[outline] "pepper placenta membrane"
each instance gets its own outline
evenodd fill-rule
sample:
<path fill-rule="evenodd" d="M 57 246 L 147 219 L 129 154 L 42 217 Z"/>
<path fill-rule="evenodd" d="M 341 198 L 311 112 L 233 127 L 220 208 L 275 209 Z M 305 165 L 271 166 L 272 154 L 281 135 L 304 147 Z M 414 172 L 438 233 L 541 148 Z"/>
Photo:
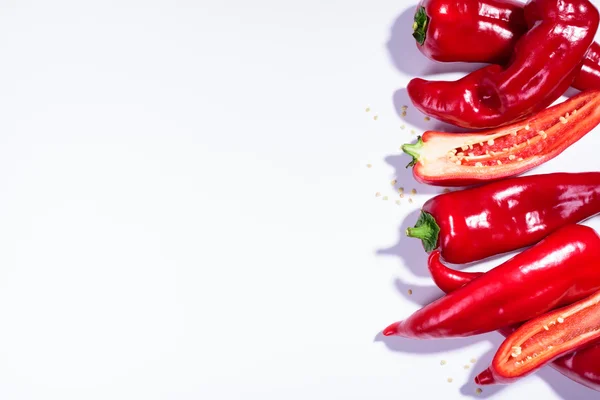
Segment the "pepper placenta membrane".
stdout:
<path fill-rule="evenodd" d="M 407 87 L 408 94 L 416 108 L 443 121 L 467 128 L 493 128 L 522 119 L 549 106 L 564 93 L 574 80 L 584 57 L 591 45 L 598 27 L 599 17 L 598 12 L 588 0 L 530 0 L 524 8 L 525 18 L 529 29 L 516 43 L 512 57 L 505 69 L 495 65 L 482 68 L 455 82 L 441 81 L 428 81 L 418 78 L 411 80 Z"/>
<path fill-rule="evenodd" d="M 476 383 L 483 385 L 498 383 L 510 383 L 533 372 L 556 358 L 581 348 L 600 339 L 600 292 L 585 299 L 535 318 L 522 325 L 501 344 L 492 362 L 491 366 L 476 377 Z"/>
<path fill-rule="evenodd" d="M 569 225 L 555 232 L 534 246 L 518 254 L 509 260 L 455 291 L 422 308 L 404 320 L 390 325 L 383 332 L 385 336 L 394 335 L 421 339 L 469 336 L 489 332 L 537 317 L 547 311 L 580 300 L 600 289 L 600 236 L 591 228 L 581 225 Z"/>
<path fill-rule="evenodd" d="M 574 351 L 555 360 L 549 365 L 553 368 L 574 381 L 595 390 L 600 391 L 600 354 L 600 343 L 595 343 L 590 346 Z M 471 272 L 457 271 L 447 267 L 441 262 L 439 251 L 433 251 L 429 258 L 428 267 L 432 278 L 438 287 L 446 293 L 450 293 L 460 288 L 484 274 L 480 272 Z M 515 329 L 509 328 L 504 328 L 498 331 L 503 335 L 508 336 L 513 333 Z"/>
<path fill-rule="evenodd" d="M 527 30 L 523 5 L 511 0 L 422 0 L 415 11 L 414 37 L 419 50 L 430 59 L 443 62 L 468 62 L 489 63 L 505 65 L 509 62 L 516 42 Z M 579 90 L 600 89 L 600 45 L 595 41 L 586 54 L 584 60 L 571 85 Z"/>
<path fill-rule="evenodd" d="M 422 183 L 441 186 L 462 186 L 514 176 L 527 171 L 555 157 L 590 131 L 600 123 L 600 91 L 596 90 L 582 93 L 562 103 L 549 108 L 526 120 L 504 127 L 479 133 L 456 134 L 433 131 L 427 131 L 418 139 L 416 144 L 404 144 L 402 150 L 414 158 L 408 166 L 413 166 L 413 174 L 416 180 Z"/>
<path fill-rule="evenodd" d="M 423 205 L 421 215 L 413 228 L 407 228 L 407 235 L 422 240 L 424 248 L 428 253 L 438 247 L 446 261 L 456 264 L 464 264 L 532 245 L 562 226 L 582 221 L 600 212 L 600 172 L 586 172 L 582 173 L 556 173 L 518 177 L 493 182 L 486 185 L 438 195 L 430 199 Z"/>

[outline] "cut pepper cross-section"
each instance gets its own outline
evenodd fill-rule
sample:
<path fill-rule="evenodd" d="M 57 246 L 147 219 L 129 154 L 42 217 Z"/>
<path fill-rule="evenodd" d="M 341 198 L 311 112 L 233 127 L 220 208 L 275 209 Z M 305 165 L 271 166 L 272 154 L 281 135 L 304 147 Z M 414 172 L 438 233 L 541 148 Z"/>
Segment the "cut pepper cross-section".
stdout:
<path fill-rule="evenodd" d="M 600 123 L 600 91 L 588 91 L 580 94 L 562 103 L 549 108 L 526 120 L 504 127 L 479 133 L 467 133 L 457 134 L 432 131 L 427 131 L 418 139 L 416 144 L 404 144 L 402 150 L 414 158 L 408 166 L 413 166 L 413 174 L 418 182 L 442 186 L 461 186 L 513 176 L 527 171 L 555 157 L 590 131 Z"/>
<path fill-rule="evenodd" d="M 600 291 L 591 296 L 573 304 L 533 319 L 523 325 L 507 338 L 498 349 L 491 366 L 476 377 L 476 383 L 482 385 L 497 383 L 509 383 L 531 373 L 560 356 L 574 351 L 600 339 Z"/>

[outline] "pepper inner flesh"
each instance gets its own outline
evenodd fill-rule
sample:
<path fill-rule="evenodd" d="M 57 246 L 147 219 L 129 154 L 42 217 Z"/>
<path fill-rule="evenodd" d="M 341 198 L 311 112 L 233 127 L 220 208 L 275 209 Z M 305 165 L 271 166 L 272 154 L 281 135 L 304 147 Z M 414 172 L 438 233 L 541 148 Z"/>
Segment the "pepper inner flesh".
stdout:
<path fill-rule="evenodd" d="M 559 355 L 600 337 L 600 308 L 597 298 L 593 303 L 572 309 L 568 308 L 561 313 L 553 313 L 552 319 L 540 319 L 539 325 L 525 336 L 512 343 L 510 351 L 504 360 L 504 367 L 506 375 L 517 375 L 534 368 L 541 363 L 549 361 Z"/>

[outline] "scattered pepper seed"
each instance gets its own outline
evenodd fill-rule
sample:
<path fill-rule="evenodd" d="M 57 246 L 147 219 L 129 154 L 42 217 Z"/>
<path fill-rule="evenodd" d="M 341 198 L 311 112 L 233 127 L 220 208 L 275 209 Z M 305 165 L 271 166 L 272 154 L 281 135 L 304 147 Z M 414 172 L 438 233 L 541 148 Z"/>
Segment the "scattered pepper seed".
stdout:
<path fill-rule="evenodd" d="M 478 393 L 478 395 L 482 393 L 482 389 L 481 388 L 477 388 L 475 392 L 477 395 Z"/>
<path fill-rule="evenodd" d="M 454 378 L 448 378 L 447 381 L 448 383 L 452 383 L 453 379 Z"/>
<path fill-rule="evenodd" d="M 412 196 L 413 195 L 417 194 L 417 191 L 414 187 L 411 191 Z"/>
<path fill-rule="evenodd" d="M 370 112 L 370 108 L 368 106 L 365 110 L 366 112 Z"/>
<path fill-rule="evenodd" d="M 372 164 L 367 164 L 367 166 L 366 164 L 367 168 L 372 168 Z"/>
<path fill-rule="evenodd" d="M 468 365 L 464 365 L 464 369 L 467 370 L 471 367 Z"/>
<path fill-rule="evenodd" d="M 429 116 L 425 116 L 427 117 L 424 117 L 425 122 L 426 121 L 430 121 L 431 118 Z"/>
<path fill-rule="evenodd" d="M 378 197 L 382 196 L 381 195 L 381 193 L 380 192 L 376 192 L 375 196 Z"/>
<path fill-rule="evenodd" d="M 375 120 L 379 119 L 378 118 L 378 116 L 376 115 L 372 118 Z"/>
<path fill-rule="evenodd" d="M 400 195 L 400 198 L 404 198 L 404 194 L 402 192 Z"/>
<path fill-rule="evenodd" d="M 413 199 L 411 198 L 410 197 L 408 201 L 410 201 L 408 202 L 412 204 L 413 203 Z"/>
<path fill-rule="evenodd" d="M 440 363 L 441 366 L 446 365 L 447 361 L 446 363 L 446 360 L 441 360 Z"/>
<path fill-rule="evenodd" d="M 404 111 L 406 111 L 408 108 L 408 106 L 406 105 L 404 105 L 400 108 Z"/>
<path fill-rule="evenodd" d="M 450 193 L 451 190 L 449 188 L 445 188 L 443 191 L 443 193 Z"/>
<path fill-rule="evenodd" d="M 412 135 L 416 134 L 416 131 L 415 130 L 411 130 L 410 132 Z"/>
<path fill-rule="evenodd" d="M 385 201 L 389 200 L 388 199 L 388 196 L 384 196 L 383 199 Z"/>
<path fill-rule="evenodd" d="M 399 187 L 398 190 L 401 194 L 402 193 L 404 192 L 404 188 L 403 187 Z"/>
<path fill-rule="evenodd" d="M 391 181 L 391 184 L 392 186 L 396 185 L 397 181 L 397 179 L 395 179 Z"/>
<path fill-rule="evenodd" d="M 412 289 L 408 289 L 408 293 L 407 291 L 408 295 L 412 295 L 413 293 Z"/>
<path fill-rule="evenodd" d="M 404 130 L 405 129 L 405 125 L 403 125 L 405 124 L 401 125 L 401 129 Z"/>
<path fill-rule="evenodd" d="M 475 364 L 477 360 L 476 359 L 476 358 L 473 358 L 469 361 L 474 364 L 474 362 Z"/>

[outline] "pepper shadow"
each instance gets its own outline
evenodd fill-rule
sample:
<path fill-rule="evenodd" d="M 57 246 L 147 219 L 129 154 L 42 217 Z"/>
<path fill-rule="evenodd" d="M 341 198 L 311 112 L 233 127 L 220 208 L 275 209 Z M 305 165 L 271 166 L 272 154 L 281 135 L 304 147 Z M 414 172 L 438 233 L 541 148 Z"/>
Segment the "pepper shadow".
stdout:
<path fill-rule="evenodd" d="M 460 338 L 432 339 L 412 339 L 396 336 L 384 336 L 382 332 L 378 332 L 374 339 L 374 342 L 381 342 L 390 350 L 398 352 L 413 354 L 431 354 L 451 351 L 463 348 L 480 342 L 488 338 L 488 334 Z"/>
<path fill-rule="evenodd" d="M 437 286 L 433 285 L 426 286 L 413 284 L 408 284 L 404 282 L 399 278 L 394 279 L 394 285 L 400 294 L 401 294 L 408 300 L 420 306 L 424 306 L 442 297 L 444 294 Z M 408 293 L 410 289 L 411 294 Z"/>
<path fill-rule="evenodd" d="M 397 154 L 386 156 L 384 160 L 386 163 L 394 169 L 394 176 L 402 187 L 404 187 L 406 192 L 414 188 L 421 194 L 437 194 L 442 193 L 444 187 L 437 187 L 420 183 L 415 180 L 412 167 L 406 167 L 411 162 L 412 158 L 407 154 L 403 153 L 401 154 Z"/>
<path fill-rule="evenodd" d="M 403 73 L 410 76 L 424 76 L 444 73 L 463 72 L 467 73 L 480 68 L 484 64 L 456 62 L 448 63 L 443 63 L 430 60 L 418 50 L 415 40 L 412 36 L 412 28 L 414 20 L 415 6 L 411 6 L 403 11 L 395 20 L 392 25 L 389 38 L 386 45 L 390 59 L 394 66 Z"/>
<path fill-rule="evenodd" d="M 595 398 L 600 399 L 600 394 L 596 391 L 593 390 L 573 381 L 547 365 L 537 373 L 552 389 L 557 395 L 566 400 L 575 399 L 586 399 Z"/>
<path fill-rule="evenodd" d="M 428 256 L 418 239 L 410 238 L 405 235 L 406 229 L 415 225 L 421 210 L 413 210 L 404 220 L 399 229 L 399 239 L 397 244 L 386 249 L 377 250 L 376 254 L 379 255 L 399 257 L 404 265 L 408 266 L 414 276 L 429 277 L 429 273 L 427 267 L 427 260 Z"/>

